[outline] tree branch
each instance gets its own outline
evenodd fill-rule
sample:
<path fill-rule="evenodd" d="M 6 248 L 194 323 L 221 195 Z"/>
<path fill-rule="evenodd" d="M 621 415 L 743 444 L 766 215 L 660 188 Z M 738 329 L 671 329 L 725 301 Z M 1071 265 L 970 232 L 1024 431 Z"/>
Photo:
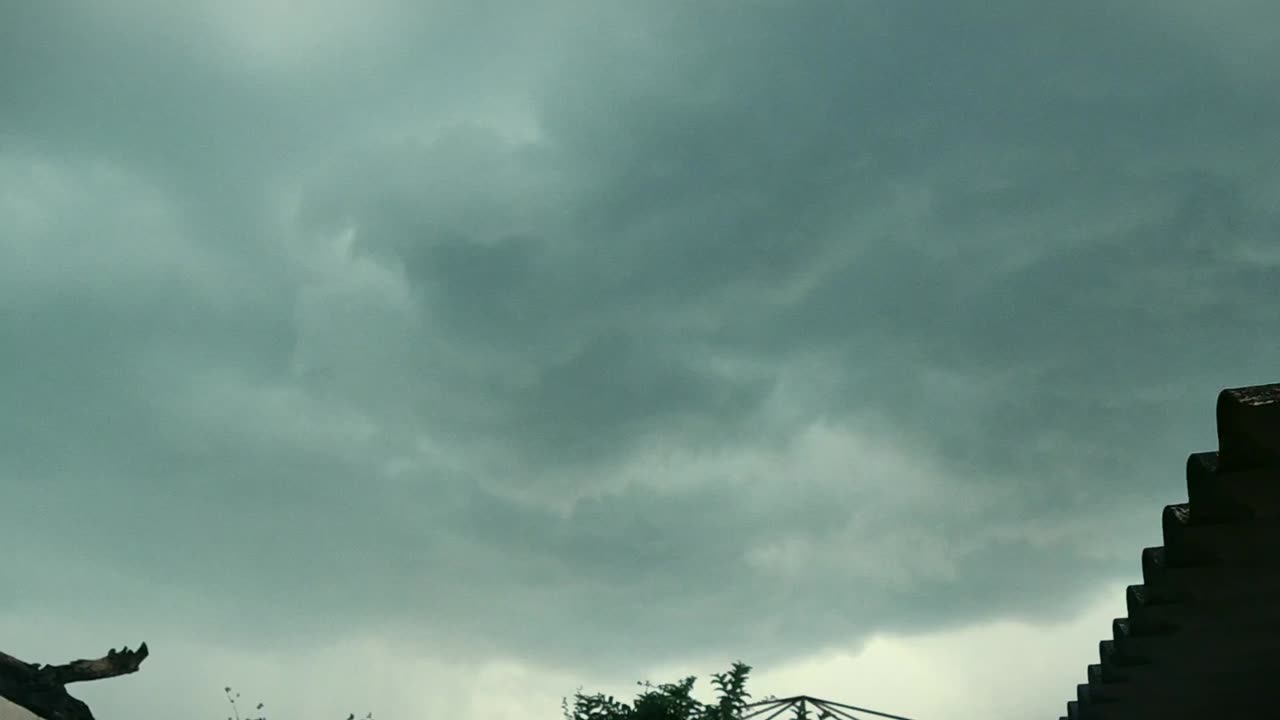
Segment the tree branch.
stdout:
<path fill-rule="evenodd" d="M 36 663 L 27 663 L 0 651 L 0 696 L 47 720 L 95 720 L 89 708 L 81 701 L 69 695 L 64 688 L 66 684 L 114 677 L 137 672 L 142 661 L 150 654 L 144 641 L 135 652 L 126 647 L 119 651 L 111 648 L 106 656 L 94 660 L 80 659 L 61 665 L 40 665 Z"/>

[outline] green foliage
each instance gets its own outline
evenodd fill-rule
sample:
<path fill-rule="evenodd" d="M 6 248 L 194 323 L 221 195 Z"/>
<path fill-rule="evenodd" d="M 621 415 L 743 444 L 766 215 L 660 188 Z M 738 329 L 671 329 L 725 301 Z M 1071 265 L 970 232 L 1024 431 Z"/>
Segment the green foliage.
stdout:
<path fill-rule="evenodd" d="M 703 704 L 690 696 L 696 677 L 690 676 L 677 683 L 671 683 L 654 686 L 648 682 L 636 683 L 646 688 L 631 705 L 599 693 L 589 696 L 583 694 L 580 687 L 574 698 L 574 705 L 570 707 L 566 698 L 562 703 L 565 720 L 737 720 L 751 695 L 744 689 L 751 667 L 736 661 L 728 672 L 713 674 L 713 683 L 720 699 L 714 704 Z"/>
<path fill-rule="evenodd" d="M 600 693 L 590 696 L 584 695 L 579 688 L 571 708 L 567 699 L 561 701 L 565 720 L 738 720 L 751 695 L 745 689 L 746 681 L 752 667 L 736 661 L 727 672 L 712 674 L 712 682 L 719 699 L 713 704 L 704 704 L 693 698 L 691 694 L 696 678 L 690 675 L 679 682 L 663 684 L 655 686 L 649 682 L 638 682 L 644 689 L 631 705 Z M 241 718 L 236 701 L 241 696 L 229 687 L 223 688 L 234 713 L 226 720 L 267 720 L 262 716 Z M 258 703 L 254 711 L 261 711 L 265 705 Z M 370 712 L 361 720 L 374 720 Z M 347 720 L 355 720 L 354 714 L 349 714 Z"/>

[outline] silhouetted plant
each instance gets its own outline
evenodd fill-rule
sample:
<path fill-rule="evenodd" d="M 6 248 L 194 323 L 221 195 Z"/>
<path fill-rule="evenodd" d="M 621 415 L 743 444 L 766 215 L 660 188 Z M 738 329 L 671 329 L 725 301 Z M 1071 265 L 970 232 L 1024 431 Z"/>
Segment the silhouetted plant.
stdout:
<path fill-rule="evenodd" d="M 234 720 L 265 720 L 265 717 L 251 718 L 241 718 L 238 711 L 238 707 L 236 701 L 241 695 L 237 692 L 233 695 L 231 686 L 227 686 L 223 688 L 233 709 L 234 716 Z M 264 707 L 264 703 L 258 703 L 255 709 L 260 710 Z M 227 720 L 233 720 L 233 717 L 228 717 Z"/>
<path fill-rule="evenodd" d="M 713 674 L 713 683 L 719 696 L 716 704 L 703 704 L 690 696 L 696 677 L 690 676 L 677 683 L 660 684 L 656 687 L 647 681 L 636 683 L 647 689 L 630 705 L 599 693 L 587 697 L 578 688 L 571 708 L 567 698 L 561 702 L 565 720 L 737 720 L 750 695 L 745 689 L 745 683 L 752 667 L 736 661 L 728 672 Z"/>
<path fill-rule="evenodd" d="M 238 711 L 238 707 L 236 701 L 241 695 L 237 692 L 233 694 L 233 690 L 229 685 L 223 689 L 233 709 L 234 717 L 228 717 L 227 720 L 267 720 L 264 716 L 253 718 L 241 718 Z M 361 720 L 374 720 L 371 711 Z M 265 707 L 263 703 L 258 703 L 255 708 L 256 712 L 261 710 Z M 351 712 L 346 720 L 355 720 L 355 714 Z"/>

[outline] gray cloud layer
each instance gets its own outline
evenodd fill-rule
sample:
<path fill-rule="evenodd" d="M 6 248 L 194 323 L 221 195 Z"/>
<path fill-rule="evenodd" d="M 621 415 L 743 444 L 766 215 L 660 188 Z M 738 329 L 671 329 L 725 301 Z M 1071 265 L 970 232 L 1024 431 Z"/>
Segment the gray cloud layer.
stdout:
<path fill-rule="evenodd" d="M 307 21 L 211 4 L 122 3 L 91 10 L 25 3 L 0 8 L 0 300 L 1 473 L 13 495 L 0 512 L 6 542 L 39 537 L 39 556 L 17 562 L 29 583 L 0 597 L 5 607 L 77 605 L 76 592 L 93 592 L 119 627 L 199 626 L 246 643 L 313 644 L 317 630 L 376 627 L 461 654 L 509 653 L 568 666 L 636 664 L 720 650 L 776 659 L 886 631 L 913 633 L 998 616 L 1044 619 L 1067 614 L 1090 587 L 1135 570 L 1137 543 L 1153 541 L 1159 503 L 1178 499 L 1183 454 L 1211 446 L 1211 400 L 1219 387 L 1275 380 L 1272 287 L 1277 287 L 1278 103 L 1264 71 L 1280 58 L 1255 32 L 1280 20 L 1270 5 L 1239 1 L 1212 15 L 1191 3 L 1081 3 L 1055 9 L 1010 2 L 886 3 L 766 2 L 614 5 L 376 4 L 342 15 L 325 3 Z"/>

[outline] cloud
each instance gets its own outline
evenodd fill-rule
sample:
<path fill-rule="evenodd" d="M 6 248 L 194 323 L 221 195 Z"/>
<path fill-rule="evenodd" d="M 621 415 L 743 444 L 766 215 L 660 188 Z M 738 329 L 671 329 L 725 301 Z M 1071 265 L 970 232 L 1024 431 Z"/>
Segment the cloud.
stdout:
<path fill-rule="evenodd" d="M 789 659 L 988 622 L 1053 623 L 1073 615 L 1097 586 L 1134 574 L 1138 549 L 1156 541 L 1158 507 L 1180 497 L 1183 454 L 1212 447 L 1211 398 L 1220 387 L 1268 381 L 1274 349 L 1264 297 L 1276 281 L 1276 103 L 1254 67 L 1274 52 L 1254 36 L 1272 11 L 1241 0 L 1211 21 L 1188 3 L 1026 9 L 1016 3 L 679 3 L 512 6 L 374 3 L 359 11 L 328 2 L 296 17 L 274 6 L 132 3 L 80 12 L 28 7 L 0 10 L 0 83 L 15 110 L 0 117 L 0 269 L 4 474 L 13 490 L 0 525 L 10 543 L 39 532 L 41 558 L 21 561 L 27 583 L 2 597 L 8 611 L 77 613 L 82 594 L 104 596 L 102 622 L 307 652 L 343 638 L 389 636 L 397 652 L 570 674 L 609 667 L 610 677 L 704 653 Z"/>

